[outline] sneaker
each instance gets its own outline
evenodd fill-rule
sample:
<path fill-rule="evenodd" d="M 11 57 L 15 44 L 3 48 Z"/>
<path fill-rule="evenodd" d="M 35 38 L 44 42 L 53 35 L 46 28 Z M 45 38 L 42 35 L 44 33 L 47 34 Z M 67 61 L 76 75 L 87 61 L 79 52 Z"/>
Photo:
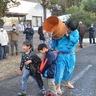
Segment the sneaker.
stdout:
<path fill-rule="evenodd" d="M 11 56 L 14 56 L 13 52 L 12 54 L 11 52 Z"/>
<path fill-rule="evenodd" d="M 41 92 L 42 95 L 46 94 L 46 90 L 44 88 Z"/>
<path fill-rule="evenodd" d="M 50 96 L 50 93 L 49 92 L 44 95 L 45 96 Z"/>
<path fill-rule="evenodd" d="M 58 96 L 60 95 L 50 93 L 50 92 L 47 93 L 43 96 Z"/>
<path fill-rule="evenodd" d="M 26 93 L 21 93 L 23 92 L 19 93 L 18 92 L 18 96 L 26 96 Z"/>
<path fill-rule="evenodd" d="M 18 52 L 16 52 L 16 55 L 18 55 Z"/>

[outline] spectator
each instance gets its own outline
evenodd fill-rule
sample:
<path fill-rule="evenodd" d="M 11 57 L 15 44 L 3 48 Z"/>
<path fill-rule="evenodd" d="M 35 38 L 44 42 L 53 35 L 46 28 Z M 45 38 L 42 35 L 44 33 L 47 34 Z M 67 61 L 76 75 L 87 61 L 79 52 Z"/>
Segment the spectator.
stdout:
<path fill-rule="evenodd" d="M 5 59 L 6 59 L 6 56 L 7 50 L 6 50 L 8 42 L 9 42 L 8 33 L 7 35 L 6 29 L 5 31 L 3 27 L 0 27 L 0 60 Z"/>
<path fill-rule="evenodd" d="M 45 43 L 45 38 L 43 32 L 42 27 L 41 25 L 38 29 L 39 39 L 40 39 L 40 43 Z"/>
<path fill-rule="evenodd" d="M 16 49 L 16 55 L 18 55 L 18 41 L 19 33 L 16 29 L 16 25 L 14 23 L 12 26 L 12 29 L 9 35 L 10 35 L 11 39 L 10 37 L 11 43 L 11 54 L 13 57 L 14 53 L 14 46 Z"/>
<path fill-rule="evenodd" d="M 79 39 L 80 47 L 83 48 L 83 40 L 85 33 L 86 28 L 84 24 L 80 21 L 79 24 L 78 29 L 80 37 Z"/>
<path fill-rule="evenodd" d="M 17 28 L 19 32 L 23 32 L 24 30 L 24 25 L 22 20 L 17 26 Z"/>
<path fill-rule="evenodd" d="M 51 48 L 52 38 L 52 34 L 50 33 L 45 33 L 45 37 L 46 45 L 50 48 Z"/>
<path fill-rule="evenodd" d="M 88 29 L 89 33 L 89 37 L 90 45 L 92 42 L 92 38 L 93 40 L 93 44 L 95 44 L 95 34 L 94 36 L 95 29 L 92 23 L 91 25 Z"/>
<path fill-rule="evenodd" d="M 27 27 L 24 31 L 23 33 L 26 34 L 26 40 L 30 41 L 32 44 L 32 50 L 34 50 L 33 45 L 33 38 L 34 32 L 33 28 L 31 28 L 30 22 L 29 24 L 28 22 Z"/>

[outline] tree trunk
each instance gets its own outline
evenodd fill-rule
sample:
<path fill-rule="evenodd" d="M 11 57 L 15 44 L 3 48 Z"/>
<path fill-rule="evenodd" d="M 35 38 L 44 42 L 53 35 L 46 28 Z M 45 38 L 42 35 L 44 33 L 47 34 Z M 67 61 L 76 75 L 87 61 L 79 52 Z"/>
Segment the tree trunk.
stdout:
<path fill-rule="evenodd" d="M 46 16 L 46 6 L 43 6 L 43 10 L 44 20 L 45 22 Z"/>

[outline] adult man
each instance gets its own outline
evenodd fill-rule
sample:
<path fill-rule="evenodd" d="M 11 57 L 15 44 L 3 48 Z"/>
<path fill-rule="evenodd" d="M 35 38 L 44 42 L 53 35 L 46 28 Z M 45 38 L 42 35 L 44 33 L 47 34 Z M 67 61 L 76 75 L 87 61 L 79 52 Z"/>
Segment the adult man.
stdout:
<path fill-rule="evenodd" d="M 24 30 L 24 25 L 22 20 L 17 26 L 17 28 L 19 32 L 23 32 Z"/>
<path fill-rule="evenodd" d="M 5 59 L 6 59 L 6 54 L 7 52 L 6 47 L 9 41 L 8 35 L 6 31 L 5 29 L 4 31 L 4 29 L 1 25 L 0 30 L 0 60 Z"/>
<path fill-rule="evenodd" d="M 95 29 L 92 23 L 88 30 L 89 32 L 89 37 L 90 45 L 92 42 L 92 38 L 93 40 L 93 44 L 95 44 L 95 36 L 94 35 Z"/>
<path fill-rule="evenodd" d="M 13 57 L 14 53 L 14 45 L 16 49 L 16 55 L 18 55 L 18 41 L 19 33 L 16 29 L 16 25 L 14 23 L 12 26 L 12 29 L 10 33 L 9 32 L 11 43 L 11 54 Z"/>
<path fill-rule="evenodd" d="M 41 25 L 38 29 L 39 39 L 40 39 L 40 43 L 45 43 L 45 39 L 44 34 L 42 28 L 42 27 Z"/>
<path fill-rule="evenodd" d="M 30 41 L 32 44 L 32 50 L 34 50 L 33 45 L 33 38 L 34 32 L 33 28 L 31 28 L 30 22 L 29 24 L 28 22 L 27 27 L 23 33 L 26 34 L 26 40 Z"/>
<path fill-rule="evenodd" d="M 80 37 L 79 39 L 80 47 L 83 48 L 83 46 L 82 43 L 83 45 L 83 40 L 85 33 L 86 28 L 84 24 L 80 21 L 79 24 L 78 29 Z"/>

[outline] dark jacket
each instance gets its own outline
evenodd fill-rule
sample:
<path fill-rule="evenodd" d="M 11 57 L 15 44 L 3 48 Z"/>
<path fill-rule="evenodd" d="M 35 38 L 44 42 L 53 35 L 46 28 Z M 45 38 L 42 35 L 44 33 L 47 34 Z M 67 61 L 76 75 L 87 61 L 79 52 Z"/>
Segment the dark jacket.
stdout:
<path fill-rule="evenodd" d="M 24 66 L 25 66 L 26 69 L 30 70 L 30 74 L 33 75 L 37 72 L 35 71 L 39 71 L 40 63 L 41 65 L 41 60 L 38 55 L 37 55 L 32 51 L 31 50 L 29 54 L 23 53 L 22 56 L 20 67 L 20 70 L 22 70 Z M 28 65 L 24 65 L 26 64 L 24 63 L 29 60 L 33 60 L 31 61 L 33 62 Z"/>
<path fill-rule="evenodd" d="M 92 36 L 94 35 L 95 29 L 94 27 L 91 27 L 87 30 L 89 31 L 89 35 Z"/>
<path fill-rule="evenodd" d="M 22 33 L 26 34 L 26 38 L 27 40 L 31 40 L 33 38 L 34 30 L 31 28 L 26 28 L 24 32 Z"/>
<path fill-rule="evenodd" d="M 41 25 L 38 29 L 39 39 L 45 41 L 45 38 L 42 30 L 42 26 Z"/>
<path fill-rule="evenodd" d="M 43 76 L 46 78 L 54 78 L 55 74 L 56 64 L 56 59 L 54 54 L 51 49 L 46 53 L 46 55 L 44 59 L 46 59 L 47 57 L 48 60 L 42 72 Z"/>

